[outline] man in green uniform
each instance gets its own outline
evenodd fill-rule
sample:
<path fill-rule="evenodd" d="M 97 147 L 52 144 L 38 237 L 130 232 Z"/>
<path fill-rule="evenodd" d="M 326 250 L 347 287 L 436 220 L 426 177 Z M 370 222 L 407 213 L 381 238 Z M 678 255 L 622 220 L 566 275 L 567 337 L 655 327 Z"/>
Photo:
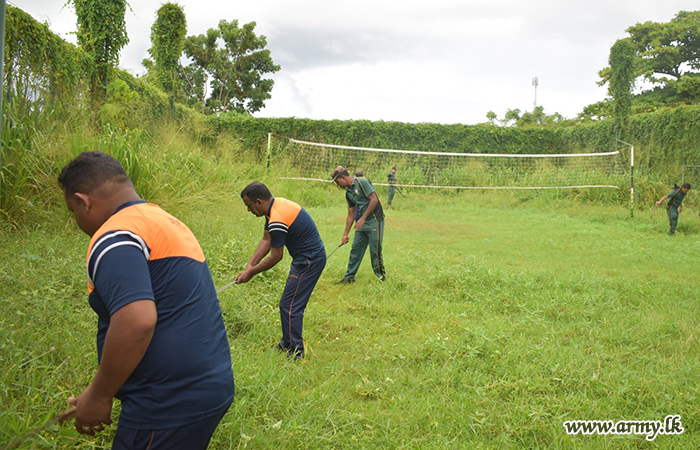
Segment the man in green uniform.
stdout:
<path fill-rule="evenodd" d="M 675 233 L 679 215 L 682 211 L 682 207 L 681 205 L 684 198 L 692 187 L 689 183 L 684 183 L 681 187 L 675 186 L 671 192 L 655 203 L 657 207 L 667 199 L 669 200 L 667 207 L 667 214 L 669 219 L 670 227 L 667 235 L 673 236 Z"/>
<path fill-rule="evenodd" d="M 368 246 L 370 250 L 373 271 L 380 281 L 385 281 L 386 275 L 382 254 L 382 243 L 384 227 L 384 216 L 382 207 L 375 190 L 371 183 L 366 178 L 350 176 L 347 170 L 339 165 L 331 175 L 332 179 L 339 188 L 345 189 L 348 206 L 348 213 L 344 233 L 342 238 L 341 245 L 349 243 L 349 235 L 353 222 L 355 222 L 355 232 L 347 270 L 343 279 L 336 284 L 354 283 L 356 274 Z M 356 208 L 360 218 L 355 221 Z"/>

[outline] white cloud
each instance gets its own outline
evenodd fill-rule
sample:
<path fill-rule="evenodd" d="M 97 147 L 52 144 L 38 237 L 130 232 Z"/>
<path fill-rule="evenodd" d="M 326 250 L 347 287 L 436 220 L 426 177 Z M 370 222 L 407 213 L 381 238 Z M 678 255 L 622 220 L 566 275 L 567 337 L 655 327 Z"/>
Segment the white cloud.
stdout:
<path fill-rule="evenodd" d="M 697 10 L 697 0 L 592 0 L 584 3 L 562 0 L 435 0 L 431 2 L 376 0 L 339 0 L 332 2 L 317 0 L 268 0 L 256 2 L 235 3 L 206 0 L 180 0 L 188 19 L 188 34 L 202 34 L 222 20 L 257 23 L 256 32 L 266 36 L 274 61 L 282 66 L 282 71 L 274 75 L 275 87 L 265 109 L 256 115 L 279 117 L 307 117 L 317 119 L 362 119 L 417 122 L 476 123 L 485 121 L 486 112 L 493 109 L 501 118 L 507 109 L 532 110 L 534 94 L 531 78 L 538 76 L 537 104 L 544 106 L 546 112 L 573 117 L 588 104 L 604 99 L 606 91 L 596 85 L 598 71 L 606 66 L 610 47 L 633 24 L 646 21 L 667 22 L 680 10 Z M 138 73 L 150 45 L 150 29 L 162 0 L 133 1 L 126 17 L 130 44 L 122 50 L 120 66 Z M 9 3 L 27 11 L 40 21 L 49 21 L 52 30 L 74 42 L 75 18 L 72 9 L 52 0 L 14 0 Z"/>

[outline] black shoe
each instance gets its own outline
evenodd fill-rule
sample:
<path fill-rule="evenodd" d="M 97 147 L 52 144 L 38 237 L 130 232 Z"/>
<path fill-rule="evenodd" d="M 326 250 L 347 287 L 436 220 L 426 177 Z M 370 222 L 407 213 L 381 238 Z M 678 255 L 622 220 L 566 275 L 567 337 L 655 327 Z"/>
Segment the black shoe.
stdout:
<path fill-rule="evenodd" d="M 284 346 L 282 340 L 280 340 L 276 347 L 277 350 L 282 352 L 286 352 L 290 351 L 290 348 Z"/>
<path fill-rule="evenodd" d="M 305 359 L 305 354 L 303 350 L 293 351 L 294 350 L 289 350 L 287 354 L 287 358 L 290 359 L 297 360 L 301 360 Z"/>
<path fill-rule="evenodd" d="M 350 284 L 354 283 L 356 281 L 353 279 L 347 278 L 343 278 L 343 279 L 336 283 L 335 284 L 335 285 Z"/>
<path fill-rule="evenodd" d="M 377 277 L 380 282 L 384 282 L 386 280 L 386 276 L 382 275 L 383 276 Z"/>

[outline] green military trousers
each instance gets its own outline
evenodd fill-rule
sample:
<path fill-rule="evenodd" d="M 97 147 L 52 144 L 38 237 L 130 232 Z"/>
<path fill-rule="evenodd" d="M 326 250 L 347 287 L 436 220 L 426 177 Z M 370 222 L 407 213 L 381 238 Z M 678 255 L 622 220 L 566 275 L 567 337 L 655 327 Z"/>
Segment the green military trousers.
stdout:
<path fill-rule="evenodd" d="M 369 246 L 372 268 L 376 276 L 382 280 L 384 279 L 386 274 L 382 256 L 382 244 L 384 228 L 384 220 L 378 222 L 373 218 L 364 223 L 361 229 L 355 232 L 349 259 L 347 271 L 345 275 L 346 279 L 354 279 L 359 268 L 367 248 Z"/>
<path fill-rule="evenodd" d="M 667 216 L 668 214 L 670 229 L 669 227 L 668 235 L 674 235 L 677 226 L 679 215 L 678 209 L 672 208 L 668 208 L 667 211 Z"/>

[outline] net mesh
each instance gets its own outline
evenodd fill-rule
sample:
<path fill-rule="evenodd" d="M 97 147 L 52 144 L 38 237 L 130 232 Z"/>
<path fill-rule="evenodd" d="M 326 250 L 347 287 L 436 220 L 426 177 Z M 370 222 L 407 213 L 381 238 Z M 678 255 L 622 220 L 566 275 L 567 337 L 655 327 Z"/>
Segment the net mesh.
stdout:
<path fill-rule="evenodd" d="M 554 189 L 577 188 L 620 188 L 624 183 L 618 151 L 602 153 L 566 154 L 492 154 L 431 152 L 368 148 L 334 145 L 290 139 L 277 139 L 274 146 L 272 162 L 282 179 L 330 181 L 330 173 L 339 165 L 344 166 L 352 176 L 358 168 L 376 185 L 387 185 L 387 175 L 393 166 L 397 167 L 396 186 L 423 188 L 465 189 Z"/>

